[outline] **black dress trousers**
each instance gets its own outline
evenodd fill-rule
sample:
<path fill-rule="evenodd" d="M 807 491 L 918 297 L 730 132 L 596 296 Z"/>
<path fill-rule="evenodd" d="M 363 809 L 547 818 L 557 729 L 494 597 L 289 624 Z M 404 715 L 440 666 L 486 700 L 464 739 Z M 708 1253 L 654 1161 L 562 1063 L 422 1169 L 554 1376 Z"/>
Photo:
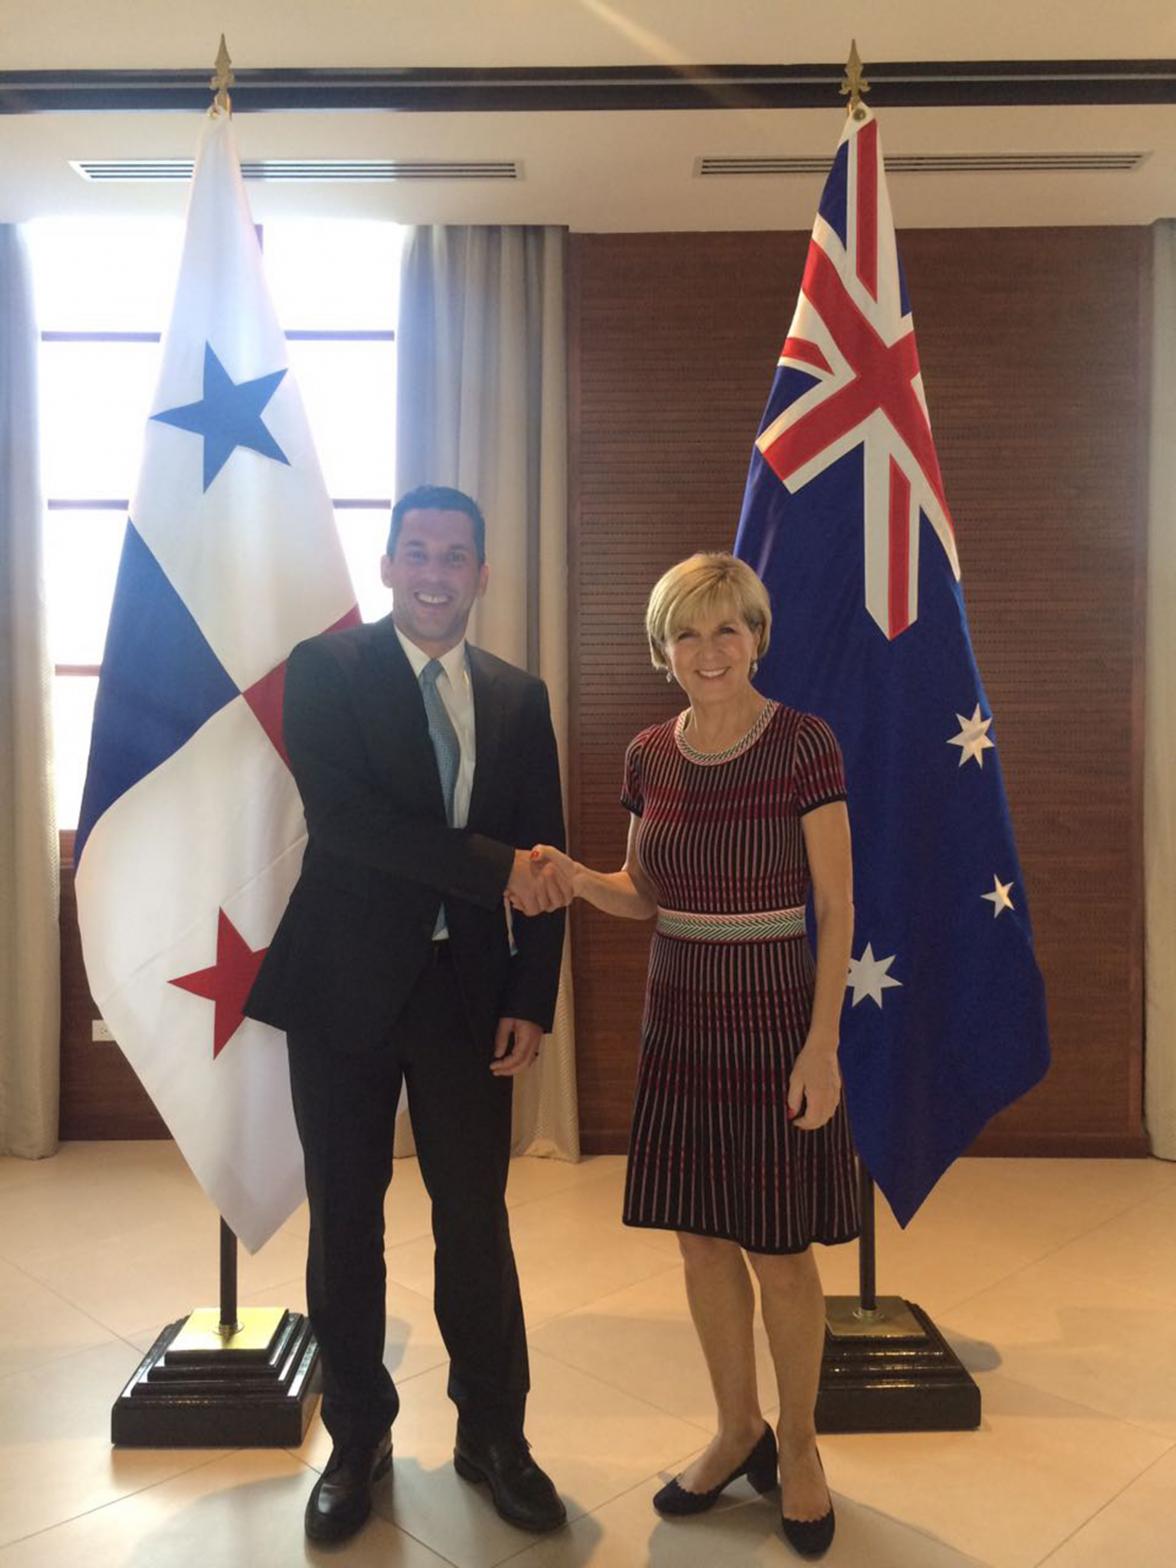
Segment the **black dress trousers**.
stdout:
<path fill-rule="evenodd" d="M 449 1391 L 465 1427 L 484 1437 L 521 1435 L 529 1377 L 525 1329 L 505 1202 L 510 1150 L 512 1083 L 489 1072 L 494 1039 L 473 1039 L 447 942 L 441 941 L 419 977 L 383 1048 L 347 1053 L 294 1029 L 287 1031 L 293 1103 L 304 1154 L 310 1217 L 307 1281 L 308 1311 L 322 1350 L 323 1420 L 336 1445 L 373 1443 L 398 1414 L 399 1396 L 383 1361 L 386 1313 L 384 1198 L 392 1173 L 394 1123 L 402 1082 L 406 1088 L 420 1168 L 430 1198 L 436 1251 L 434 1309 L 450 1359 Z"/>

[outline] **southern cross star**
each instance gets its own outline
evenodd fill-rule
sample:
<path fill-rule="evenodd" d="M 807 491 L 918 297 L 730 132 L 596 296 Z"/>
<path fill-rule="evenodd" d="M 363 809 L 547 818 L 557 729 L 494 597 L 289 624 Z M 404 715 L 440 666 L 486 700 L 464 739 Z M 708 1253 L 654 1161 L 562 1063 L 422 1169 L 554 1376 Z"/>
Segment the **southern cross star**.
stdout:
<path fill-rule="evenodd" d="M 954 744 L 962 748 L 959 763 L 960 768 L 969 760 L 975 760 L 980 768 L 983 769 L 983 754 L 986 749 L 994 748 L 995 744 L 988 736 L 987 732 L 992 722 L 992 717 L 983 720 L 978 702 L 970 719 L 957 713 L 956 717 L 961 727 L 960 732 L 949 739 L 948 744 Z"/>
<path fill-rule="evenodd" d="M 882 993 L 886 988 L 902 986 L 902 982 L 888 974 L 889 967 L 895 960 L 896 954 L 886 958 L 875 958 L 872 951 L 872 944 L 867 943 L 861 958 L 850 961 L 847 985 L 853 989 L 853 1006 L 857 1006 L 863 998 L 870 997 L 881 1009 L 882 1003 Z"/>
<path fill-rule="evenodd" d="M 980 896 L 994 904 L 994 918 L 998 918 L 1004 909 L 1014 909 L 1014 905 L 1009 895 L 1013 882 L 1001 883 L 998 877 L 994 873 L 994 890 Z"/>

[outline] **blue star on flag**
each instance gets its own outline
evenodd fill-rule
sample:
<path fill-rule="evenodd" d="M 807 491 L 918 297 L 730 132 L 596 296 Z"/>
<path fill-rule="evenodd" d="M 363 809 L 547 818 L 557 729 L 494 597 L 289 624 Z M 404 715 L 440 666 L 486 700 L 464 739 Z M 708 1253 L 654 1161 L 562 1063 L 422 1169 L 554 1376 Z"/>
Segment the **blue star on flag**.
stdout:
<path fill-rule="evenodd" d="M 205 344 L 202 400 L 151 415 L 152 419 L 201 435 L 204 439 L 203 458 L 203 488 L 205 492 L 237 447 L 245 447 L 287 465 L 289 461 L 260 417 L 286 373 L 285 369 L 235 384 L 208 343 Z"/>

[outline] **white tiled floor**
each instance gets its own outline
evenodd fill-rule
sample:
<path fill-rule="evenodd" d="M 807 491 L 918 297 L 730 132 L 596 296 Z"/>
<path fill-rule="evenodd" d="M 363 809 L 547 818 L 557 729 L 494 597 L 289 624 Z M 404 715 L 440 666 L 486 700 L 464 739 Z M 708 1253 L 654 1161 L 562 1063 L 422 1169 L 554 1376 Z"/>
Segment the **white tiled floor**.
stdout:
<path fill-rule="evenodd" d="M 773 1507 L 740 1483 L 712 1514 L 691 1522 L 660 1522 L 649 1507 L 650 1492 L 706 1441 L 712 1415 L 706 1376 L 689 1326 L 674 1238 L 620 1227 L 621 1160 L 515 1161 L 510 1184 L 512 1224 L 532 1339 L 529 1437 L 569 1503 L 569 1528 L 539 1541 L 500 1523 L 481 1492 L 460 1482 L 450 1464 L 454 1413 L 445 1396 L 445 1355 L 432 1313 L 428 1203 L 414 1162 L 398 1161 L 389 1202 L 388 1360 L 403 1394 L 393 1479 L 378 1485 L 374 1520 L 353 1542 L 328 1554 L 309 1549 L 301 1532 L 302 1502 L 330 1448 L 317 1417 L 299 1451 L 112 1451 L 108 1441 L 110 1405 L 161 1325 L 217 1298 L 216 1219 L 170 1144 L 68 1144 L 51 1162 L 0 1161 L 0 1568 L 266 1568 L 325 1559 L 402 1568 L 640 1568 L 720 1568 L 794 1561 L 775 1529 Z M 879 1212 L 880 1288 L 916 1300 L 932 1313 L 981 1384 L 985 1419 L 978 1433 L 829 1436 L 821 1443 L 838 1506 L 838 1536 L 827 1562 L 859 1568 L 1035 1568 L 1168 1568 L 1176 1521 L 1176 1167 L 1153 1161 L 965 1161 L 953 1168 L 906 1234 Z M 306 1217 L 300 1212 L 256 1258 L 241 1257 L 242 1302 L 302 1307 Z M 852 1290 L 857 1256 L 851 1246 L 821 1257 L 829 1291 Z M 773 1406 L 771 1365 L 759 1346 L 764 1410 Z"/>

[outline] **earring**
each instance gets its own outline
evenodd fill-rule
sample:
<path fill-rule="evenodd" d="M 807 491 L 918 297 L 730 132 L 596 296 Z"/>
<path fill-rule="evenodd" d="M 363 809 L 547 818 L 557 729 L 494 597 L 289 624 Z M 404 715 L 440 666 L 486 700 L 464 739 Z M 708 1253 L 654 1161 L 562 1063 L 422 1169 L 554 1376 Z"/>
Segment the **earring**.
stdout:
<path fill-rule="evenodd" d="M 758 671 L 759 665 L 758 659 L 752 659 L 750 667 L 750 678 L 754 679 Z"/>
<path fill-rule="evenodd" d="M 667 669 L 665 672 L 665 679 L 667 683 L 672 683 L 673 679 L 673 675 L 671 670 Z"/>

